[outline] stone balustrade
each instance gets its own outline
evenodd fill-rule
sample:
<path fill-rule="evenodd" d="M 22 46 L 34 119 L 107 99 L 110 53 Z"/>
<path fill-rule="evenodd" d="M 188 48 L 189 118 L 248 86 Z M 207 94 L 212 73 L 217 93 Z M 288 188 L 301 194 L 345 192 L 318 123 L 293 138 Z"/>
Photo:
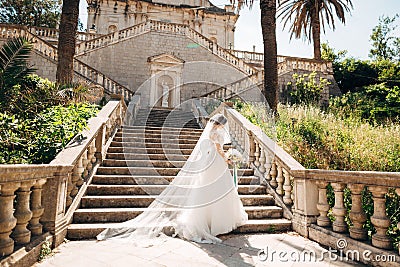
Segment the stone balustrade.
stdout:
<path fill-rule="evenodd" d="M 211 40 L 196 31 L 187 25 L 159 21 L 149 20 L 125 29 L 118 31 L 84 42 L 77 44 L 76 49 L 76 54 L 81 55 L 95 49 L 114 43 L 118 42 L 122 39 L 133 37 L 151 31 L 161 32 L 184 35 L 211 52 L 229 62 L 237 68 L 248 75 L 254 74 L 259 71 L 248 64 L 243 60 L 235 56 L 228 50 L 221 47 Z"/>
<path fill-rule="evenodd" d="M 328 61 L 311 59 L 306 58 L 288 57 L 284 57 L 283 61 L 278 63 L 278 73 L 281 74 L 288 72 L 295 72 L 300 70 L 304 71 L 313 72 L 319 72 L 325 74 L 333 74 L 333 69 L 332 62 Z"/>
<path fill-rule="evenodd" d="M 108 77 L 104 74 L 79 60 L 75 59 L 74 62 L 74 70 L 77 75 L 82 78 L 99 85 L 103 87 L 106 93 L 120 95 L 128 102 L 133 98 L 134 92 L 112 79 Z"/>
<path fill-rule="evenodd" d="M 40 236 L 45 232 L 50 232 L 53 236 L 53 241 L 56 246 L 63 241 L 66 234 L 66 228 L 71 221 L 73 212 L 79 204 L 80 198 L 84 193 L 87 185 L 95 170 L 105 157 L 106 152 L 114 133 L 121 124 L 126 111 L 125 101 L 120 100 L 110 100 L 102 109 L 95 118 L 89 120 L 87 129 L 73 139 L 56 157 L 51 163 L 38 165 L 18 164 L 0 165 L 0 258 L 5 257 L 13 253 L 16 246 L 24 246 L 32 242 L 36 237 Z"/>
<path fill-rule="evenodd" d="M 292 219 L 292 226 L 295 231 L 326 246 L 330 246 L 335 249 L 337 240 L 345 238 L 348 244 L 348 249 L 361 253 L 365 250 L 371 251 L 371 258 L 377 255 L 384 255 L 388 257 L 395 257 L 396 262 L 400 260 L 399 256 L 392 250 L 392 241 L 387 234 L 391 222 L 386 213 L 386 200 L 385 196 L 391 188 L 400 195 L 400 173 L 365 171 L 343 171 L 306 169 L 281 148 L 258 127 L 252 124 L 237 111 L 223 104 L 214 111 L 224 114 L 228 119 L 232 141 L 233 145 L 243 153 L 249 166 L 253 168 L 256 176 L 260 177 L 260 183 L 267 186 L 268 193 L 272 194 L 277 202 L 284 210 L 284 216 Z M 376 231 L 372 236 L 372 241 L 369 245 L 367 233 L 364 227 L 367 217 L 362 205 L 362 190 L 367 190 L 372 194 L 373 204 L 373 214 L 370 220 Z M 328 183 L 332 186 L 335 200 L 332 208 L 328 205 L 327 190 Z M 344 199 L 345 190 L 350 190 L 352 206 L 349 212 L 345 206 Z M 366 260 L 359 259 L 365 263 L 371 263 Z M 347 224 L 350 219 L 350 228 Z M 400 227 L 400 223 L 396 226 Z"/>

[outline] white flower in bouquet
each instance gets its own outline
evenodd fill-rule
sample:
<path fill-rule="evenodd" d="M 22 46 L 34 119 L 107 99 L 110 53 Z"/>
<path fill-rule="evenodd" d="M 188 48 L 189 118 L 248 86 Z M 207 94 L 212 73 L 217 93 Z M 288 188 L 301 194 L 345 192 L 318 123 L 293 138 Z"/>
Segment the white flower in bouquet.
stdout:
<path fill-rule="evenodd" d="M 236 149 L 234 149 L 230 148 L 226 153 L 227 158 L 231 160 L 234 165 L 237 165 L 242 161 L 243 157 L 241 153 Z"/>

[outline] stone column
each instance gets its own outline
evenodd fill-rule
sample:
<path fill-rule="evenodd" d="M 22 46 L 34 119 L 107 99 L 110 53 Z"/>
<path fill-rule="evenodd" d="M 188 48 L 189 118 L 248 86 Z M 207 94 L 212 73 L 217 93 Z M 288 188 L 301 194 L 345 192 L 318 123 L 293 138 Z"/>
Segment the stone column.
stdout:
<path fill-rule="evenodd" d="M 350 218 L 353 225 L 354 226 L 351 226 L 349 230 L 350 234 L 351 237 L 358 240 L 366 240 L 367 238 L 367 233 L 366 229 L 362 228 L 367 219 L 367 217 L 363 209 L 362 208 L 362 197 L 361 193 L 365 185 L 361 184 L 351 184 L 350 183 L 349 188 L 351 191 L 352 203 L 352 207 L 350 213 Z"/>
<path fill-rule="evenodd" d="M 335 204 L 332 210 L 335 218 L 335 220 L 332 225 L 333 231 L 342 233 L 347 231 L 347 225 L 345 221 L 345 216 L 347 212 L 347 211 L 344 205 L 344 193 L 343 191 L 346 185 L 341 183 L 333 183 L 331 184 L 334 190 L 335 198 Z"/>
<path fill-rule="evenodd" d="M 37 181 L 36 182 L 32 189 L 31 200 L 30 198 L 30 203 L 32 214 L 32 218 L 30 222 L 29 223 L 29 228 L 33 236 L 41 235 L 42 233 L 42 224 L 39 222 L 44 210 L 42 206 L 42 186 L 46 183 L 46 179 L 41 179 Z"/>
<path fill-rule="evenodd" d="M 327 190 L 326 188 L 328 184 L 328 182 L 322 181 L 317 181 L 316 183 L 318 187 L 318 201 L 317 208 L 319 212 L 320 215 L 317 219 L 317 225 L 320 226 L 325 227 L 329 226 L 331 222 L 330 221 L 327 215 L 329 210 L 329 205 L 327 201 Z"/>
<path fill-rule="evenodd" d="M 21 244 L 26 244 L 30 242 L 31 232 L 27 228 L 27 226 L 32 217 L 32 212 L 29 207 L 30 201 L 30 196 L 31 192 L 30 189 L 35 183 L 35 181 L 25 181 L 27 182 L 22 182 L 20 188 L 16 191 L 17 199 L 14 215 L 17 219 L 17 223 L 15 228 L 12 234 L 12 236 L 16 243 Z"/>
<path fill-rule="evenodd" d="M 376 232 L 372 237 L 372 245 L 379 248 L 387 249 L 391 249 L 392 245 L 390 238 L 386 234 L 387 230 L 390 225 L 390 221 L 386 214 L 386 204 L 385 195 L 387 192 L 387 188 L 380 186 L 370 186 L 369 189 L 373 195 L 374 207 L 374 213 L 372 217 L 371 216 L 371 221 L 375 228 Z"/>
<path fill-rule="evenodd" d="M 13 216 L 14 209 L 13 211 L 13 202 L 15 197 L 14 193 L 20 185 L 20 183 L 8 183 L 1 185 L 0 206 L 0 256 L 5 256 L 9 255 L 13 252 L 14 248 L 14 241 L 9 237 L 18 220 Z"/>

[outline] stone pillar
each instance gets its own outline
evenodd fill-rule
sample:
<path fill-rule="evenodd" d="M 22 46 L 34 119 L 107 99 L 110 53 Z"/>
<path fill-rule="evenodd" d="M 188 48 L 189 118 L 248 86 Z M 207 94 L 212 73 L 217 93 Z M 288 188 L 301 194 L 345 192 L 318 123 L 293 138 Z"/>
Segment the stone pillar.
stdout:
<path fill-rule="evenodd" d="M 15 197 L 14 193 L 20 185 L 20 183 L 8 183 L 1 185 L 0 206 L 0 256 L 5 256 L 9 255 L 13 252 L 14 248 L 14 241 L 9 237 L 18 220 L 13 216 L 14 209 L 13 211 L 13 202 Z"/>
<path fill-rule="evenodd" d="M 333 183 L 331 184 L 334 190 L 335 198 L 335 204 L 332 210 L 335 218 L 335 220 L 332 225 L 333 231 L 342 233 L 347 231 L 347 225 L 345 221 L 345 216 L 347 212 L 347 211 L 344 205 L 344 193 L 343 191 L 346 185 L 341 183 Z"/>
<path fill-rule="evenodd" d="M 284 192 L 283 201 L 286 205 L 290 205 L 293 203 L 291 198 L 292 188 L 291 182 L 290 179 L 291 177 L 289 172 L 285 169 L 283 169 L 284 183 L 283 188 Z"/>
<path fill-rule="evenodd" d="M 315 181 L 310 180 L 300 176 L 301 177 L 294 177 L 294 193 L 295 199 L 293 209 L 293 213 L 292 226 L 293 230 L 297 232 L 303 236 L 308 237 L 308 227 L 312 224 L 316 222 L 316 219 L 319 214 L 317 207 L 318 199 L 318 189 Z"/>
<path fill-rule="evenodd" d="M 371 216 L 371 221 L 375 228 L 376 232 L 372 237 L 372 245 L 379 248 L 387 249 L 391 249 L 392 245 L 390 238 L 386 234 L 387 230 L 390 225 L 390 221 L 386 214 L 386 204 L 385 195 L 387 192 L 387 188 L 380 186 L 370 186 L 369 189 L 373 195 L 374 207 L 374 213 L 372 217 Z"/>
<path fill-rule="evenodd" d="M 42 203 L 44 210 L 41 220 L 45 230 L 48 231 L 55 236 L 54 243 L 56 245 L 60 244 L 64 238 L 63 232 L 64 230 L 66 235 L 66 225 L 64 221 L 63 221 L 66 210 L 67 188 L 67 183 L 72 171 L 72 168 L 71 170 L 55 173 L 51 179 L 48 179 L 46 184 L 44 184 L 42 194 L 43 194 Z"/>
<path fill-rule="evenodd" d="M 358 240 L 366 240 L 367 238 L 367 233 L 366 229 L 362 228 L 367 219 L 367 217 L 362 207 L 362 197 L 361 193 L 365 185 L 361 184 L 351 184 L 350 183 L 349 188 L 351 191 L 352 203 L 352 207 L 350 213 L 350 218 L 353 225 L 354 226 L 351 226 L 349 230 L 350 234 L 351 237 Z"/>
<path fill-rule="evenodd" d="M 32 189 L 31 200 L 30 198 L 30 203 L 32 214 L 32 218 L 30 222 L 29 223 L 29 228 L 33 236 L 41 235 L 42 233 L 42 224 L 39 222 L 44 210 L 42 206 L 42 186 L 46 183 L 46 179 L 41 179 L 37 181 L 36 182 Z"/>
<path fill-rule="evenodd" d="M 318 201 L 317 208 L 320 214 L 317 219 L 317 225 L 322 227 L 326 227 L 330 225 L 330 221 L 327 215 L 329 210 L 329 205 L 327 201 L 327 190 L 326 188 L 328 184 L 328 182 L 322 181 L 317 181 L 316 183 L 318 187 Z"/>
<path fill-rule="evenodd" d="M 12 234 L 14 241 L 19 244 L 26 244 L 30 242 L 31 236 L 31 232 L 27 228 L 27 226 L 32 217 L 32 212 L 29 207 L 30 203 L 30 196 L 31 192 L 30 189 L 35 183 L 35 181 L 26 181 L 21 183 L 20 189 L 16 191 L 17 199 L 14 215 L 17 219 L 17 223 L 15 228 Z"/>

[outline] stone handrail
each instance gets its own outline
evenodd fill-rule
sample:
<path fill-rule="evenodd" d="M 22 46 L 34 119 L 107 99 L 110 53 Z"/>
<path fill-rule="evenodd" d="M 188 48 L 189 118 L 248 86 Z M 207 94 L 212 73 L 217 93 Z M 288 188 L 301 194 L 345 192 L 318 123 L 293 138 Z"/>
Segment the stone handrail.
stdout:
<path fill-rule="evenodd" d="M 111 94 L 121 94 L 127 102 L 129 102 L 134 93 L 129 89 L 97 70 L 89 66 L 78 59 L 74 58 L 74 70 L 77 75 L 91 82 L 99 85 L 103 87 L 106 93 Z M 20 26 L 14 27 L 6 24 L 1 26 L 0 27 L 0 38 L 5 38 L 26 37 L 30 39 L 33 45 L 34 50 L 39 53 L 48 58 L 56 62 L 58 58 L 58 51 L 57 47 L 56 47 L 27 30 L 27 27 Z"/>
<path fill-rule="evenodd" d="M 197 123 L 202 127 L 200 128 L 205 128 L 206 125 L 209 118 L 208 114 L 202 104 L 200 100 L 201 99 L 192 99 L 191 102 L 191 109 L 197 121 Z"/>
<path fill-rule="evenodd" d="M 345 171 L 306 169 L 298 162 L 281 148 L 258 127 L 252 124 L 237 111 L 222 104 L 216 111 L 224 114 L 228 119 L 233 144 L 246 156 L 248 163 L 255 171 L 255 175 L 261 178 L 261 183 L 266 185 L 269 193 L 273 195 L 277 203 L 284 208 L 284 216 L 292 219 L 292 226 L 294 230 L 301 234 L 328 246 L 336 245 L 336 240 L 344 237 L 349 244 L 349 249 L 358 249 L 360 254 L 362 247 L 371 251 L 371 258 L 379 254 L 389 255 L 392 248 L 392 241 L 386 232 L 391 223 L 386 214 L 385 194 L 392 188 L 400 195 L 400 172 Z M 361 203 L 362 191 L 366 189 L 373 194 L 374 212 L 371 218 L 371 222 L 377 232 L 372 235 L 372 247 L 368 243 L 367 231 L 363 227 L 367 219 L 365 212 Z M 331 209 L 327 199 L 327 187 L 329 183 L 333 187 L 335 198 L 335 204 L 332 210 L 333 224 L 328 216 Z M 346 187 L 351 191 L 352 206 L 349 213 L 344 205 L 344 191 Z M 348 215 L 352 225 L 349 229 L 345 219 Z M 360 260 L 365 263 L 372 263 L 365 260 Z M 397 261 L 400 260 L 399 256 L 395 256 Z M 359 242 L 363 242 L 361 247 Z M 400 227 L 400 223 L 396 226 Z M 325 237 L 322 233 L 326 233 Z M 334 235 L 336 239 L 332 239 Z"/>
<path fill-rule="evenodd" d="M 133 37 L 151 31 L 164 32 L 185 35 L 192 40 L 219 57 L 227 61 L 240 70 L 248 75 L 251 75 L 259 71 L 248 64 L 243 60 L 230 53 L 230 51 L 221 47 L 211 40 L 196 31 L 189 26 L 184 24 L 171 23 L 167 22 L 150 20 L 130 27 L 119 31 L 117 31 L 76 45 L 76 54 L 81 55 L 89 51 L 115 43 L 121 40 Z"/>
<path fill-rule="evenodd" d="M 46 232 L 50 232 L 53 236 L 53 242 L 57 245 L 63 241 L 66 233 L 66 228 L 72 219 L 72 212 L 79 204 L 80 198 L 85 191 L 86 184 L 93 174 L 95 169 L 102 161 L 116 129 L 121 125 L 126 108 L 124 100 L 111 100 L 103 108 L 96 117 L 89 120 L 87 129 L 73 139 L 56 157 L 51 163 L 38 165 L 23 164 L 9 165 L 0 165 L 0 257 L 4 257 L 13 253 L 16 246 L 18 247 L 27 245 Z M 0 262 L 5 265 L 7 258 Z"/>
<path fill-rule="evenodd" d="M 116 81 L 106 76 L 106 75 L 75 58 L 74 61 L 74 71 L 80 76 L 85 79 L 91 82 L 99 85 L 103 87 L 105 91 L 109 94 L 115 94 L 122 95 L 125 100 L 129 102 L 134 94 L 134 92 L 122 85 Z"/>
<path fill-rule="evenodd" d="M 13 28 L 17 29 L 23 29 L 30 32 L 35 35 L 47 40 L 58 41 L 59 34 L 59 30 L 54 28 L 41 27 L 31 26 L 27 26 L 12 24 L 0 24 L 0 29 L 8 29 L 8 30 Z M 93 33 L 81 32 L 77 32 L 76 36 L 78 41 L 81 41 L 79 42 L 90 40 L 103 35 L 101 34 Z M 11 38 L 13 37 L 9 37 L 7 38 Z"/>
<path fill-rule="evenodd" d="M 288 72 L 293 71 L 303 70 L 313 72 L 313 71 L 317 72 L 321 72 L 325 74 L 333 74 L 333 69 L 332 62 L 328 61 L 319 60 L 303 58 L 291 57 L 285 57 L 284 61 L 278 63 L 278 73 L 281 74 Z"/>

